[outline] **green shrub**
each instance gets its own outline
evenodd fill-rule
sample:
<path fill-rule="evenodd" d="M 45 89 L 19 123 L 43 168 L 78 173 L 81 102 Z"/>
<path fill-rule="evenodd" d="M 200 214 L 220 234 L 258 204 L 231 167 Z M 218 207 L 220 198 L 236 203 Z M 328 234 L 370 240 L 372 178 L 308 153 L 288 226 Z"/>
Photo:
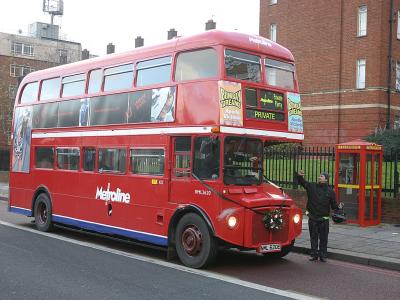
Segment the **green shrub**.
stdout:
<path fill-rule="evenodd" d="M 386 160 L 391 159 L 391 154 L 395 152 L 396 151 L 400 151 L 400 129 L 387 129 L 389 130 L 384 129 L 386 130 L 381 130 L 371 135 L 366 137 L 365 140 L 376 143 L 383 146 L 384 151 L 384 155 Z"/>

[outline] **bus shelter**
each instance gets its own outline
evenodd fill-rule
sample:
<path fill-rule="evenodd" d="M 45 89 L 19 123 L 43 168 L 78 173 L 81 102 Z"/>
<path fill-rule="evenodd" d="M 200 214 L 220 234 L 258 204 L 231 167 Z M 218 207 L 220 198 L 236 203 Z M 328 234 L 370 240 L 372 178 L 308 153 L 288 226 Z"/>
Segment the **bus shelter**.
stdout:
<path fill-rule="evenodd" d="M 376 225 L 380 223 L 381 219 L 381 199 L 382 177 L 382 163 L 383 151 L 381 145 L 360 140 L 355 140 L 350 142 L 336 145 L 335 191 L 339 201 L 344 203 L 344 208 L 348 223 L 353 223 L 358 224 L 362 227 Z"/>

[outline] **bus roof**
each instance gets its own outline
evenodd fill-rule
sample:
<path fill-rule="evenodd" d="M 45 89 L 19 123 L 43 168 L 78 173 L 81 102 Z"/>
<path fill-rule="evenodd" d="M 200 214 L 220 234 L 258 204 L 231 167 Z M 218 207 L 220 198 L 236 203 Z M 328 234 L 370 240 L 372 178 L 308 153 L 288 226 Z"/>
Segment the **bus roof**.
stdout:
<path fill-rule="evenodd" d="M 59 66 L 30 73 L 26 76 L 22 82 L 21 87 L 27 82 L 31 82 L 37 80 L 65 75 L 81 73 L 93 69 L 116 65 L 130 61 L 151 58 L 163 55 L 167 55 L 177 51 L 181 51 L 198 48 L 202 48 L 217 45 L 229 46 L 241 49 L 259 53 L 287 61 L 294 61 L 293 56 L 289 50 L 282 46 L 266 38 L 255 35 L 250 35 L 237 32 L 226 32 L 218 30 L 211 30 L 195 35 L 175 38 L 166 42 L 161 44 L 137 48 L 123 53 L 116 53 Z"/>

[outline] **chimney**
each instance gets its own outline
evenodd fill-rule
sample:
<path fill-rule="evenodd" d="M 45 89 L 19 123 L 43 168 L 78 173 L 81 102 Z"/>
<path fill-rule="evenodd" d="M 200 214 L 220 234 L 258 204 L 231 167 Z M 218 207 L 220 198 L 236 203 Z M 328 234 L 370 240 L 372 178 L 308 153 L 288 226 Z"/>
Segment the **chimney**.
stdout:
<path fill-rule="evenodd" d="M 144 40 L 141 36 L 137 36 L 135 40 L 135 48 L 142 47 L 144 46 Z"/>
<path fill-rule="evenodd" d="M 107 54 L 110 54 L 115 52 L 115 45 L 114 45 L 111 43 L 110 42 L 107 46 Z"/>
<path fill-rule="evenodd" d="M 87 49 L 83 49 L 82 54 L 82 58 L 81 56 L 82 60 L 90 59 L 89 58 L 89 54 L 90 54 L 88 50 Z"/>
<path fill-rule="evenodd" d="M 216 29 L 216 22 L 215 22 L 211 19 L 207 21 L 205 25 L 206 25 L 205 28 L 206 31 L 214 29 Z"/>
<path fill-rule="evenodd" d="M 172 40 L 170 39 L 177 37 L 177 31 L 173 28 L 169 30 L 168 33 L 168 40 Z"/>

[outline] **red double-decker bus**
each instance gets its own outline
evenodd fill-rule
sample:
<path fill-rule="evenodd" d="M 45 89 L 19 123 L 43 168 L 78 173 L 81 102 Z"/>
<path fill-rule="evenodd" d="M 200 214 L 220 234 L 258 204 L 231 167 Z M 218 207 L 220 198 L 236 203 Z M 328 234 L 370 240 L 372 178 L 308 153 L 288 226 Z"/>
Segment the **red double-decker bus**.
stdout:
<path fill-rule="evenodd" d="M 256 250 L 269 255 L 284 256 L 291 250 L 295 239 L 301 232 L 301 211 L 281 189 L 264 178 L 264 149 L 271 145 L 284 142 L 301 142 L 303 138 L 302 114 L 293 56 L 287 49 L 262 37 L 214 30 L 190 37 L 180 37 L 157 46 L 139 48 L 127 53 L 114 54 L 31 73 L 24 78 L 17 93 L 13 123 L 9 210 L 35 218 L 37 229 L 48 232 L 56 224 L 117 236 L 166 247 L 171 257 L 175 253 L 185 265 L 196 268 L 204 267 L 214 260 L 219 247 Z"/>

